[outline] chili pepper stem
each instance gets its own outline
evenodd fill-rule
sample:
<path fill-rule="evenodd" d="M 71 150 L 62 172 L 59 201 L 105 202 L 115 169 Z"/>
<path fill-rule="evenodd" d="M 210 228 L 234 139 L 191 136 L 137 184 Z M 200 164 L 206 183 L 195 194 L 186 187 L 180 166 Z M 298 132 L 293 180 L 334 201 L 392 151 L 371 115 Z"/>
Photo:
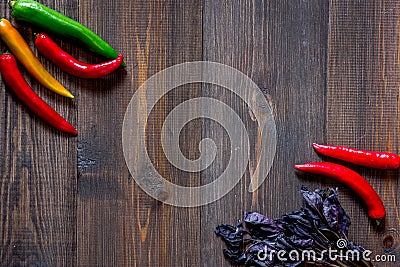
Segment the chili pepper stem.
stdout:
<path fill-rule="evenodd" d="M 382 224 L 382 219 L 376 219 L 375 221 L 374 219 L 376 226 L 380 226 L 381 222 Z"/>
<path fill-rule="evenodd" d="M 17 1 L 10 1 L 8 2 L 10 7 L 13 8 Z"/>

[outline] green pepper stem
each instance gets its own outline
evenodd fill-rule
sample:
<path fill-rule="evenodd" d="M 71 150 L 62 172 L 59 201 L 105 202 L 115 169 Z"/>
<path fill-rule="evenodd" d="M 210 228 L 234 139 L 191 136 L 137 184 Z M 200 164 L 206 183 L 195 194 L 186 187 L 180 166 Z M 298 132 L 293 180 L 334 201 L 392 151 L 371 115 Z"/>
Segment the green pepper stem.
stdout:
<path fill-rule="evenodd" d="M 10 7 L 13 8 L 17 1 L 10 1 L 8 2 Z"/>

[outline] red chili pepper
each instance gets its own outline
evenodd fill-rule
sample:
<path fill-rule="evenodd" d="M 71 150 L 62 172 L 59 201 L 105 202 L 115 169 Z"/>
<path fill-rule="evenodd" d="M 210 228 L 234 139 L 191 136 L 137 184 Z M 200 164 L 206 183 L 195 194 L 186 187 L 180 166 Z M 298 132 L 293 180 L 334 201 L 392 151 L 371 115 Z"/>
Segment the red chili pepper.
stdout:
<path fill-rule="evenodd" d="M 363 150 L 359 150 L 347 147 L 342 146 L 320 145 L 313 142 L 313 146 L 315 150 L 323 155 L 342 160 L 356 164 L 369 167 L 381 169 L 396 169 L 400 167 L 400 157 L 393 153 L 382 152 Z"/>
<path fill-rule="evenodd" d="M 99 78 L 109 74 L 116 70 L 119 66 L 120 67 L 123 61 L 123 57 L 120 53 L 117 58 L 109 61 L 97 64 L 89 64 L 79 61 L 72 56 L 66 52 L 60 47 L 46 34 L 41 33 L 36 36 L 35 45 L 38 51 L 51 61 L 61 69 L 66 72 L 75 76 L 83 78 Z"/>
<path fill-rule="evenodd" d="M 370 218 L 375 219 L 382 219 L 386 216 L 386 212 L 382 201 L 379 196 L 371 185 L 360 175 L 356 172 L 348 168 L 341 165 L 328 162 L 313 162 L 305 164 L 293 166 L 296 170 L 305 171 L 305 172 L 323 175 L 331 178 L 343 183 L 353 190 L 364 201 L 368 208 L 368 214 Z"/>
<path fill-rule="evenodd" d="M 23 77 L 18 69 L 17 63 L 14 56 L 10 54 L 6 53 L 0 56 L 0 71 L 4 81 L 14 93 L 18 99 L 34 113 L 39 117 L 50 125 L 59 130 L 68 133 L 75 135 L 78 134 L 75 128 L 63 118 L 37 95 L 27 83 Z"/>

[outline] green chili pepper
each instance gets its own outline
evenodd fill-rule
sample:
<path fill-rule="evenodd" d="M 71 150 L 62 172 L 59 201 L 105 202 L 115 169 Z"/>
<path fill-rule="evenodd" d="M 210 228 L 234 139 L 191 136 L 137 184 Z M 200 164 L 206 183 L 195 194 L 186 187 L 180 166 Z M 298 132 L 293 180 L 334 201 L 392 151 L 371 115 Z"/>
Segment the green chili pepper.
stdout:
<path fill-rule="evenodd" d="M 100 37 L 89 29 L 76 21 L 68 17 L 33 0 L 19 0 L 17 1 L 10 1 L 9 4 L 12 8 L 12 12 L 11 14 L 15 19 L 27 22 L 46 31 L 71 40 L 82 45 L 92 51 L 108 58 L 114 59 L 118 57 L 118 52 L 114 50 L 111 46 Z"/>

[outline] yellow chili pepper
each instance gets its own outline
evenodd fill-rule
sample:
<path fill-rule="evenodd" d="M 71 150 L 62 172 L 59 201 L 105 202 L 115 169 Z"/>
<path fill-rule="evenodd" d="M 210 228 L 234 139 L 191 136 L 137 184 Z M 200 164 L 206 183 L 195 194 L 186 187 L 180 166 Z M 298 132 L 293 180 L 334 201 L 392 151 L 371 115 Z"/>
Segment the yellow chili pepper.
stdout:
<path fill-rule="evenodd" d="M 55 79 L 43 66 L 33 52 L 29 46 L 20 34 L 12 25 L 8 20 L 4 18 L 0 20 L 0 37 L 15 56 L 35 79 L 44 86 L 52 91 L 59 94 L 71 98 L 75 97 Z"/>

